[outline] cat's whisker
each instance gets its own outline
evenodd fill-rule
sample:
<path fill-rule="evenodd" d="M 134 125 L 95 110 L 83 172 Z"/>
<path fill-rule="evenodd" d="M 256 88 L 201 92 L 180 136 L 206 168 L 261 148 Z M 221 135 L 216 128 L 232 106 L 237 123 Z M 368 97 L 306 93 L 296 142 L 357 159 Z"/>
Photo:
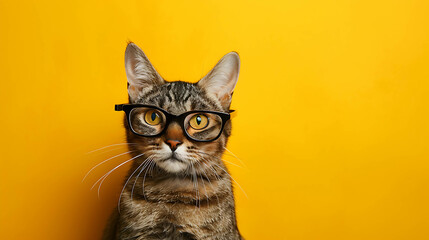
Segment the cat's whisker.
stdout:
<path fill-rule="evenodd" d="M 142 164 L 145 163 L 141 169 L 139 173 L 135 178 L 135 179 L 131 192 L 131 199 L 132 201 L 133 197 L 134 188 L 140 175 L 145 168 L 148 167 L 148 166 L 151 162 L 153 157 L 148 157 L 148 158 L 144 160 Z"/>
<path fill-rule="evenodd" d="M 209 206 L 209 198 L 208 194 L 207 189 L 205 186 L 204 180 L 202 174 L 204 173 L 200 173 L 200 177 L 204 188 L 206 198 L 208 206 Z M 196 162 L 200 167 L 201 170 L 205 173 L 205 172 L 200 163 L 201 162 Z M 210 180 L 207 176 L 206 174 L 207 179 L 210 181 Z"/>
<path fill-rule="evenodd" d="M 232 154 L 232 156 L 239 160 L 241 163 L 242 164 L 247 168 L 247 165 L 243 162 L 245 161 L 243 161 L 231 151 L 225 147 L 223 147 L 224 149 L 228 151 L 228 152 Z"/>
<path fill-rule="evenodd" d="M 216 159 L 222 160 L 231 164 L 238 167 L 242 168 L 244 168 L 242 167 L 247 168 L 247 166 L 242 166 L 229 161 L 225 159 L 214 156 L 210 154 L 204 152 L 200 150 L 193 150 L 200 154 L 204 154 L 210 157 L 212 157 Z M 231 154 L 230 156 L 232 156 Z"/>
<path fill-rule="evenodd" d="M 195 157 L 196 162 L 199 162 L 203 164 L 208 168 L 211 166 L 209 166 L 203 162 L 208 160 L 209 159 L 205 158 L 198 153 L 195 153 L 198 157 L 199 158 L 205 161 L 198 161 Z M 208 154 L 205 154 L 211 157 L 214 157 L 216 159 L 220 159 L 216 157 Z M 220 180 L 218 177 L 217 180 Z M 202 153 L 204 152 L 199 152 Z M 217 177 L 216 175 L 215 177 Z"/>
<path fill-rule="evenodd" d="M 89 170 L 82 180 L 81 182 L 83 182 L 90 173 L 96 168 L 102 164 L 117 157 L 125 155 L 132 152 L 136 152 L 134 151 L 129 151 L 122 153 L 109 158 L 99 163 Z"/>
<path fill-rule="evenodd" d="M 201 199 L 198 185 L 198 179 L 195 167 L 192 163 L 193 167 L 193 171 L 194 177 L 196 183 L 197 197 L 198 197 L 197 200 L 198 208 L 200 208 L 200 197 Z"/>
<path fill-rule="evenodd" d="M 131 174 L 127 179 L 127 180 L 124 185 L 121 192 L 118 202 L 118 210 L 120 213 L 120 207 L 119 209 L 122 194 L 124 190 L 128 184 L 128 182 L 132 179 L 133 175 L 137 172 L 140 167 L 141 169 L 140 174 L 141 172 L 144 168 L 145 167 L 142 167 L 145 163 L 147 159 L 145 159 Z M 134 189 L 134 186 L 133 187 Z M 133 189 L 132 190 L 133 192 Z"/>
<path fill-rule="evenodd" d="M 142 193 L 145 200 L 147 200 L 144 190 L 144 185 L 146 177 L 146 175 L 148 171 L 148 169 L 145 173 L 144 178 L 143 176 L 142 187 Z M 153 175 L 153 172 L 154 168 L 156 165 L 155 161 L 152 161 L 151 165 L 149 166 L 150 170 L 150 175 Z"/>
<path fill-rule="evenodd" d="M 201 204 L 201 199 L 198 183 L 198 176 L 194 167 L 194 174 L 196 181 L 197 188 L 198 198 L 198 208 L 200 208 Z"/>
<path fill-rule="evenodd" d="M 151 166 L 150 174 L 153 175 L 153 171 L 156 164 L 154 161 L 153 164 Z"/>
<path fill-rule="evenodd" d="M 223 160 L 225 162 L 226 162 L 237 167 L 242 168 L 244 167 L 239 165 L 238 165 L 232 162 L 228 161 L 224 159 L 220 159 Z"/>
<path fill-rule="evenodd" d="M 192 160 L 190 163 L 191 163 L 192 176 L 191 178 L 193 182 L 194 187 L 196 192 L 196 198 L 197 198 L 196 202 L 196 206 L 198 206 L 198 200 L 199 198 L 198 193 L 198 189 L 196 180 L 199 180 L 197 179 L 196 178 L 195 169 L 193 165 L 193 164 Z"/>
<path fill-rule="evenodd" d="M 137 146 L 137 143 L 116 143 L 118 144 L 114 144 L 102 147 L 91 151 L 86 153 L 87 154 L 91 154 L 91 153 L 99 151 L 113 146 L 126 145 L 132 145 L 136 144 Z"/>
<path fill-rule="evenodd" d="M 206 196 L 206 200 L 208 207 L 210 207 L 209 202 L 209 197 L 207 192 L 207 188 L 205 186 L 204 180 L 202 174 L 203 173 L 198 174 L 200 175 L 200 177 L 204 190 L 204 195 Z"/>
<path fill-rule="evenodd" d="M 221 179 L 220 176 L 216 171 L 213 166 L 205 164 L 210 170 L 214 173 L 217 180 L 218 181 L 222 180 Z M 205 160 L 207 160 L 201 156 L 200 157 Z M 202 163 L 204 163 L 203 161 Z"/>
<path fill-rule="evenodd" d="M 248 197 L 248 195 L 247 194 L 238 182 L 224 169 L 222 167 L 215 163 L 212 163 L 217 166 L 229 176 L 239 187 L 246 197 L 247 199 Z"/>
<path fill-rule="evenodd" d="M 135 159 L 144 155 L 144 153 L 140 154 L 130 159 L 125 161 L 114 168 L 107 173 L 98 180 L 97 181 L 92 187 L 91 189 L 93 189 L 96 184 L 100 181 L 101 181 L 99 186 L 98 189 L 98 195 L 99 197 L 99 193 L 102 185 L 106 178 L 115 170 L 125 164 Z"/>
<path fill-rule="evenodd" d="M 137 171 L 145 162 L 148 159 L 146 158 L 133 172 L 128 178 L 123 187 L 120 194 L 118 202 L 118 211 L 120 214 L 120 204 L 122 195 L 128 183 L 132 177 Z"/>
<path fill-rule="evenodd" d="M 106 150 L 108 149 L 101 151 L 100 151 L 96 153 L 93 154 L 96 156 L 97 156 L 111 152 L 117 150 L 122 149 L 125 147 L 123 146 L 118 146 L 113 148 Z"/>
<path fill-rule="evenodd" d="M 218 181 L 219 179 L 217 173 L 212 170 L 208 167 L 206 163 L 202 162 L 200 163 L 204 164 L 207 168 L 207 169 L 212 171 L 215 175 L 215 176 L 217 179 Z M 214 189 L 214 187 L 210 179 L 204 169 L 202 169 L 209 182 L 213 189 Z M 220 204 L 218 196 L 215 190 L 214 192 L 217 199 L 218 204 Z"/>
<path fill-rule="evenodd" d="M 147 167 L 146 171 L 143 178 L 142 185 L 142 191 L 143 197 L 147 200 L 144 190 L 144 185 L 147 173 L 149 169 L 149 167 Z M 151 159 L 150 164 L 154 164 L 155 162 L 154 163 L 153 159 L 155 156 L 154 154 Z"/>
<path fill-rule="evenodd" d="M 131 189 L 131 201 L 133 200 L 134 190 L 135 187 L 138 179 L 139 179 L 140 175 L 150 162 L 151 162 L 149 158 L 151 157 L 149 157 L 143 161 L 140 165 L 139 167 L 141 167 L 140 171 L 134 179 L 134 183 L 132 188 Z"/>
<path fill-rule="evenodd" d="M 238 162 L 242 163 L 242 161 L 240 159 L 233 155 L 225 151 L 225 153 L 224 151 L 222 155 L 225 156 L 233 158 L 233 159 L 237 159 L 238 161 Z"/>

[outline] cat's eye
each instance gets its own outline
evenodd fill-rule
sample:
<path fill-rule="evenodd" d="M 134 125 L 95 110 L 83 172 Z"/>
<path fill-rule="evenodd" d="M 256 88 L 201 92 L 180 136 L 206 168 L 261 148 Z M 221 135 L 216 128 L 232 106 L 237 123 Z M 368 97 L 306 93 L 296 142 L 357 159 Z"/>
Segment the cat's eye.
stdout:
<path fill-rule="evenodd" d="M 153 108 L 147 107 L 137 107 L 130 110 L 129 116 L 129 121 L 132 131 L 138 134 L 143 135 L 155 135 L 160 133 L 164 129 L 166 120 L 165 114 L 158 110 Z"/>
<path fill-rule="evenodd" d="M 191 118 L 189 123 L 192 128 L 198 130 L 200 130 L 208 126 L 209 121 L 208 117 L 202 114 L 196 114 Z"/>
<path fill-rule="evenodd" d="M 150 110 L 146 112 L 144 118 L 145 118 L 145 122 L 151 125 L 158 125 L 161 121 L 161 117 L 159 113 L 155 110 Z"/>
<path fill-rule="evenodd" d="M 204 112 L 190 113 L 185 119 L 184 128 L 188 136 L 194 140 L 201 141 L 208 141 L 217 138 L 220 134 L 222 130 L 224 121 L 221 116 L 217 113 L 209 112 L 208 111 Z"/>

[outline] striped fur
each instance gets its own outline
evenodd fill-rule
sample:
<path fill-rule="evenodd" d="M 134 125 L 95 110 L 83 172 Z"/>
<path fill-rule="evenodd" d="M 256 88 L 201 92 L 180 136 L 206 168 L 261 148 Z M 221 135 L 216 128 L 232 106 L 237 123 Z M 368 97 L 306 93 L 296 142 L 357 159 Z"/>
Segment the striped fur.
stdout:
<path fill-rule="evenodd" d="M 136 157 L 126 179 L 120 203 L 120 212 L 115 209 L 103 236 L 104 240 L 120 240 L 131 239 L 135 240 L 164 239 L 191 240 L 203 239 L 232 240 L 242 239 L 237 227 L 231 179 L 221 158 L 231 131 L 231 123 L 227 123 L 220 138 L 212 142 L 205 143 L 192 141 L 186 138 L 178 125 L 170 124 L 169 128 L 177 132 L 176 137 L 183 142 L 176 150 L 181 161 L 180 163 L 165 158 L 172 150 L 165 144 L 166 136 L 149 138 L 136 136 L 130 130 L 128 124 L 124 121 L 127 139 L 128 143 L 137 143 L 129 146 L 132 157 Z M 129 85 L 130 102 L 158 106 L 173 114 L 180 114 L 187 111 L 196 110 L 208 110 L 228 112 L 233 89 L 238 76 L 238 70 L 228 64 L 229 69 L 237 71 L 236 78 L 224 80 L 230 83 L 218 79 L 220 85 L 225 86 L 221 97 L 207 89 L 207 81 L 213 81 L 206 78 L 195 84 L 178 81 L 173 83 L 158 79 L 158 75 L 144 54 L 137 46 L 131 43 L 127 49 L 126 57 L 131 57 L 130 62 L 136 66 L 126 64 L 127 71 L 133 71 L 137 69 L 146 76 L 140 75 L 135 72 L 127 73 Z M 218 64 L 211 72 L 210 78 L 216 77 L 216 67 L 225 75 L 225 68 Z"/>

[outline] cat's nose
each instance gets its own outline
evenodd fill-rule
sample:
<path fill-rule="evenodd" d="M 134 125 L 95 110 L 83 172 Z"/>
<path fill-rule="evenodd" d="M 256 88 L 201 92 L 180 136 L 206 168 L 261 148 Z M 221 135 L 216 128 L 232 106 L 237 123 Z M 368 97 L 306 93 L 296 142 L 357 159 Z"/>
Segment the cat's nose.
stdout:
<path fill-rule="evenodd" d="M 173 152 L 174 151 L 176 150 L 178 146 L 182 144 L 182 142 L 178 140 L 167 139 L 166 141 L 165 141 L 168 146 L 169 144 L 169 146 Z"/>

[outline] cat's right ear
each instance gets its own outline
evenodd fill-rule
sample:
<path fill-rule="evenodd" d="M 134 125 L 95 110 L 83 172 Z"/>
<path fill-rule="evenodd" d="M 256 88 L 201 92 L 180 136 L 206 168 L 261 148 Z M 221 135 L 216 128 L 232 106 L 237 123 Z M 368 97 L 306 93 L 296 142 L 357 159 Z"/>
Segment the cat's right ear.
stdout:
<path fill-rule="evenodd" d="M 152 65 L 144 53 L 137 45 L 133 43 L 129 43 L 126 49 L 125 54 L 125 66 L 128 83 L 128 87 L 129 99 L 131 103 L 135 103 L 141 96 L 146 90 L 150 90 L 154 86 L 163 84 L 164 82 L 163 78 L 161 77 Z"/>

